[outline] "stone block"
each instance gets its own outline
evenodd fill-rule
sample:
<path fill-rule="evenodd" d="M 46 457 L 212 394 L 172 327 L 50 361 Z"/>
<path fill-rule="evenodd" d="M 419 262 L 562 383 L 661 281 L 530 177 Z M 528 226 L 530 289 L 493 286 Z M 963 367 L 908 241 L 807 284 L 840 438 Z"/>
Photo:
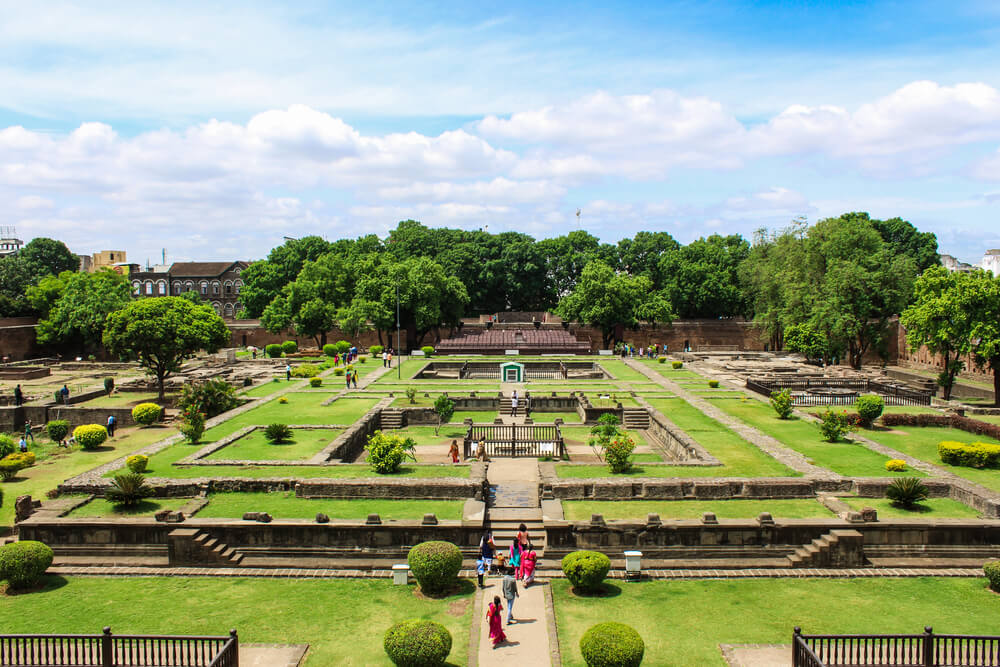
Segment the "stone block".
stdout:
<path fill-rule="evenodd" d="M 868 522 L 874 522 L 878 521 L 877 509 L 869 507 L 863 507 L 861 510 L 861 514 L 863 521 Z"/>
<path fill-rule="evenodd" d="M 366 521 L 366 525 L 377 525 L 382 523 L 380 516 L 381 515 L 374 513 L 368 515 Z"/>
<path fill-rule="evenodd" d="M 170 511 L 163 520 L 167 523 L 180 523 L 185 520 L 185 516 L 183 512 L 177 511 Z"/>
<path fill-rule="evenodd" d="M 592 514 L 590 524 L 594 526 L 602 526 L 606 525 L 605 519 L 602 514 Z"/>
<path fill-rule="evenodd" d="M 847 513 L 845 519 L 850 523 L 860 523 L 865 522 L 861 512 L 852 511 Z"/>
<path fill-rule="evenodd" d="M 248 512 L 243 515 L 242 519 L 246 521 L 255 521 L 265 523 L 269 523 L 272 521 L 272 517 L 268 513 L 264 512 Z"/>
<path fill-rule="evenodd" d="M 704 512 L 702 516 L 702 524 L 718 524 L 718 520 L 716 514 L 713 512 Z"/>
<path fill-rule="evenodd" d="M 23 521 L 30 517 L 34 513 L 35 506 L 30 495 L 23 495 L 17 497 L 15 501 L 15 523 Z"/>
<path fill-rule="evenodd" d="M 172 512 L 166 509 L 155 513 L 154 516 L 155 521 L 160 522 L 166 522 L 168 515 Z"/>
<path fill-rule="evenodd" d="M 315 523 L 328 523 L 330 520 L 329 516 L 323 513 L 317 513 L 315 519 Z"/>
<path fill-rule="evenodd" d="M 647 515 L 646 526 L 660 526 L 662 523 L 659 514 L 654 513 L 650 513 Z"/>
<path fill-rule="evenodd" d="M 438 525 L 438 520 L 435 514 L 431 513 L 427 513 L 429 514 L 424 514 L 423 518 L 421 522 L 422 525 Z"/>
<path fill-rule="evenodd" d="M 757 520 L 760 525 L 774 525 L 774 520 L 772 515 L 768 512 L 761 512 L 758 517 Z"/>

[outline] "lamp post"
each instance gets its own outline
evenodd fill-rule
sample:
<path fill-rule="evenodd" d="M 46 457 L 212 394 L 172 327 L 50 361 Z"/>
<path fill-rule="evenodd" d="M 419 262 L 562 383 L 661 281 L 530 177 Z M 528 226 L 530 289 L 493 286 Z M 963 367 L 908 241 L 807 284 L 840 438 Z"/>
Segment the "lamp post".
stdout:
<path fill-rule="evenodd" d="M 400 311 L 399 290 L 399 286 L 397 282 L 396 286 L 397 316 L 397 342 L 396 353 L 399 358 L 397 361 L 397 378 L 401 380 L 401 364 L 400 331 Z"/>

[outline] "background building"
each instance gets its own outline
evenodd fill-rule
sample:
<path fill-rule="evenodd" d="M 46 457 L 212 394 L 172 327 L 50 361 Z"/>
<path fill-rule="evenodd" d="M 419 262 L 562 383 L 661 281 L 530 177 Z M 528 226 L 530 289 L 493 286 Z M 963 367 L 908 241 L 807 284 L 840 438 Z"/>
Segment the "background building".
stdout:
<path fill-rule="evenodd" d="M 15 254 L 23 247 L 24 242 L 16 237 L 16 229 L 12 226 L 2 226 L 0 229 L 0 257 Z"/>
<path fill-rule="evenodd" d="M 989 249 L 985 254 L 981 263 L 982 268 L 987 271 L 989 271 L 996 277 L 1000 277 L 1000 249 Z"/>
<path fill-rule="evenodd" d="M 246 261 L 231 261 L 229 262 L 176 262 L 170 265 L 157 265 L 143 268 L 135 264 L 130 265 L 129 277 L 132 283 L 133 295 L 138 298 L 161 296 L 178 296 L 185 292 L 194 291 L 223 317 L 233 318 L 239 310 L 239 295 L 243 285 L 241 274 L 250 264 Z"/>

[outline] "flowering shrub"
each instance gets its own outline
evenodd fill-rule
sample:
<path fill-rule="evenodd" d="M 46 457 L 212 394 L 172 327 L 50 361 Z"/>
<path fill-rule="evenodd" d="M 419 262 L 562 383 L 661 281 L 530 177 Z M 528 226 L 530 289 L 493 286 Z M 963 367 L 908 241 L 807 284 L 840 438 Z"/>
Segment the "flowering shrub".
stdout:
<path fill-rule="evenodd" d="M 773 391 L 770 395 L 770 403 L 777 415 L 779 419 L 788 419 L 791 417 L 793 410 L 791 394 L 790 390 L 786 388 L 779 391 Z"/>
<path fill-rule="evenodd" d="M 851 424 L 846 412 L 838 412 L 828 409 L 820 415 L 820 420 L 819 428 L 824 439 L 828 442 L 834 443 L 838 441 L 852 429 Z"/>
<path fill-rule="evenodd" d="M 409 458 L 416 462 L 415 451 L 415 441 L 411 438 L 404 438 L 399 435 L 384 434 L 381 430 L 377 430 L 368 438 L 368 454 L 365 460 L 377 474 L 389 474 L 397 472 L 404 459 Z"/>
<path fill-rule="evenodd" d="M 615 474 L 627 473 L 632 468 L 632 461 L 631 456 L 636 446 L 635 442 L 627 435 L 623 433 L 611 438 L 604 448 L 604 458 L 609 467 L 610 471 Z"/>
<path fill-rule="evenodd" d="M 896 459 L 891 459 L 886 461 L 885 466 L 885 470 L 892 472 L 899 472 L 907 470 L 907 465 L 904 460 Z"/>
<path fill-rule="evenodd" d="M 189 443 L 196 444 L 200 439 L 205 429 L 205 414 L 196 407 L 189 407 L 184 410 L 182 414 L 182 423 L 179 429 Z"/>
<path fill-rule="evenodd" d="M 93 450 L 97 448 L 106 441 L 108 434 L 106 428 L 102 425 L 94 424 L 77 426 L 72 435 L 83 450 Z"/>

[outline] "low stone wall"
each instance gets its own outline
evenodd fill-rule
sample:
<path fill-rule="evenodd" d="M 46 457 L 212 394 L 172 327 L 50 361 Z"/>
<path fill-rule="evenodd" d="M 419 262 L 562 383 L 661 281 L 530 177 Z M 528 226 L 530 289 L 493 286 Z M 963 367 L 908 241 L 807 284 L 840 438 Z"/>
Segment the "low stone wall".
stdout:
<path fill-rule="evenodd" d="M 103 408 L 91 408 L 54 405 L 34 405 L 18 407 L 10 406 L 0 406 L 0 431 L 13 432 L 18 432 L 22 430 L 26 419 L 30 419 L 36 429 L 43 427 L 48 421 L 64 419 L 70 422 L 71 427 L 87 424 L 106 424 L 109 415 L 115 415 L 119 427 L 135 425 L 131 412 L 132 408 L 117 408 L 113 407 Z"/>
<path fill-rule="evenodd" d="M 355 460 L 367 445 L 368 437 L 381 428 L 381 412 L 391 404 L 392 398 L 384 398 L 375 405 L 363 416 L 353 424 L 314 459 L 318 461 L 340 461 L 348 463 Z"/>
<path fill-rule="evenodd" d="M 18 366 L 18 367 L 0 368 L 0 379 L 7 380 L 28 380 L 51 375 L 51 369 L 47 367 Z"/>
<path fill-rule="evenodd" d="M 810 498 L 821 492 L 851 493 L 853 485 L 850 479 L 832 480 L 801 478 L 643 478 L 569 479 L 546 477 L 540 483 L 546 494 L 550 492 L 552 498 L 560 500 L 652 500 Z"/>
<path fill-rule="evenodd" d="M 674 461 L 687 464 L 695 463 L 699 464 L 721 466 L 721 462 L 687 434 L 659 412 L 654 409 L 643 399 L 638 399 L 647 409 L 650 415 L 650 422 L 648 430 L 664 447 Z"/>

